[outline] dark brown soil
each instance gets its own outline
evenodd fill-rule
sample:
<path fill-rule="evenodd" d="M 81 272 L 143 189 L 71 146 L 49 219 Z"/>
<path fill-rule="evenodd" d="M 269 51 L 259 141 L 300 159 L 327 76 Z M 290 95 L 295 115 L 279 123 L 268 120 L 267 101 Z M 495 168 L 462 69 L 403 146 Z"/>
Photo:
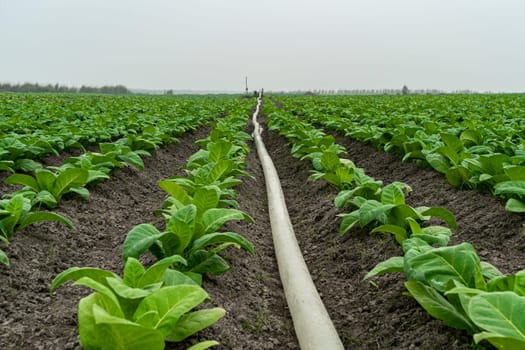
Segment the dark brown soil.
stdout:
<path fill-rule="evenodd" d="M 156 185 L 158 180 L 180 173 L 187 157 L 198 150 L 193 141 L 205 136 L 209 129 L 204 128 L 181 137 L 179 143 L 167 146 L 145 160 L 146 169 L 140 172 L 130 168 L 116 171 L 111 179 L 93 188 L 89 202 L 73 198 L 64 200 L 58 211 L 70 217 L 76 223 L 73 231 L 56 224 L 38 224 L 16 234 L 6 251 L 11 260 L 11 267 L 0 267 L 0 349 L 78 349 L 76 310 L 78 299 L 90 292 L 80 287 L 63 286 L 53 295 L 49 295 L 49 284 L 56 274 L 71 266 L 95 266 L 121 273 L 121 245 L 126 234 L 134 225 L 145 222 L 160 223 L 161 219 L 152 214 L 153 210 L 160 207 L 166 195 Z M 372 236 L 360 229 L 341 237 L 337 235 L 339 221 L 333 203 L 335 190 L 321 181 L 308 181 L 310 163 L 291 158 L 289 144 L 274 132 L 265 132 L 265 142 L 279 172 L 294 228 L 315 282 L 339 333 L 347 349 L 467 349 L 472 340 L 468 335 L 444 326 L 427 315 L 416 302 L 403 295 L 404 276 L 393 274 L 376 279 L 377 286 L 362 279 L 365 273 L 380 261 L 401 253 L 400 247 L 388 237 Z M 273 251 L 263 175 L 254 150 L 248 158 L 248 170 L 254 178 L 246 178 L 238 190 L 240 207 L 254 217 L 257 224 L 230 223 L 226 229 L 244 234 L 254 244 L 256 252 L 253 257 L 243 251 L 230 248 L 223 254 L 233 268 L 222 276 L 207 276 L 203 285 L 213 299 L 211 304 L 226 308 L 227 314 L 221 321 L 183 344 L 168 346 L 172 349 L 181 349 L 197 340 L 215 339 L 221 342 L 220 349 L 298 349 L 297 344 L 280 283 Z M 385 182 L 404 181 L 414 189 L 408 200 L 414 205 L 444 205 L 457 215 L 459 227 L 453 242 L 468 241 L 474 244 L 481 256 L 506 272 L 513 272 L 524 267 L 524 219 L 517 215 L 506 213 L 500 201 L 488 195 L 470 191 L 461 191 L 451 188 L 439 174 L 400 162 L 395 156 L 377 152 L 369 146 L 339 136 L 338 142 L 347 147 L 353 161 L 370 175 Z"/>

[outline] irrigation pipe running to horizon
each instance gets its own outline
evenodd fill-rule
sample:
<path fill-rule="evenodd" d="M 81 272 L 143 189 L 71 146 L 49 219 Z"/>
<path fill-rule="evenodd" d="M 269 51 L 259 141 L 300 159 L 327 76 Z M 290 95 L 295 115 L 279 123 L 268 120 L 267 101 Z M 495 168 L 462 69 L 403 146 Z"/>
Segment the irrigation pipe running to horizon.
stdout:
<path fill-rule="evenodd" d="M 262 129 L 257 121 L 262 101 L 262 89 L 258 97 L 256 109 L 252 117 L 254 128 L 253 136 L 255 141 L 257 152 L 264 172 L 273 240 L 281 280 L 301 350 L 335 350 L 344 349 L 343 345 L 320 297 L 313 282 L 297 242 L 289 216 L 279 178 L 273 162 L 266 149 L 261 136 Z"/>

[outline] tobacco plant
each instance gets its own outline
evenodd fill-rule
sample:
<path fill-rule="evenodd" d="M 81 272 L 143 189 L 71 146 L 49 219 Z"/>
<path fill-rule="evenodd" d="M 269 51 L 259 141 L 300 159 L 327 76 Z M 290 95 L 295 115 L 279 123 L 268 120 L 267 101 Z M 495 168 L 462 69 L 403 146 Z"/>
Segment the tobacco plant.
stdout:
<path fill-rule="evenodd" d="M 525 269 L 513 275 L 504 275 L 490 263 L 480 261 L 475 249 L 468 242 L 453 246 L 435 248 L 426 241 L 415 236 L 404 241 L 403 246 L 404 256 L 391 258 L 378 264 L 366 275 L 364 279 L 390 272 L 403 272 L 408 280 L 405 285 L 410 295 L 432 316 L 443 321 L 446 325 L 465 330 L 474 336 L 476 343 L 485 339 L 499 349 L 519 349 L 525 345 L 525 315 L 520 311 L 525 305 Z"/>
<path fill-rule="evenodd" d="M 190 276 L 197 278 L 204 273 L 221 274 L 229 270 L 229 264 L 217 253 L 231 245 L 244 249 L 253 254 L 253 245 L 238 233 L 217 231 L 227 222 L 233 220 L 245 220 L 249 222 L 254 222 L 252 218 L 247 214 L 237 209 L 220 207 L 231 203 L 221 199 L 222 191 L 218 186 L 205 186 L 198 188 L 192 196 L 181 186 L 171 180 L 164 180 L 159 184 L 171 195 L 166 201 L 163 209 L 157 212 L 163 215 L 166 221 L 166 228 L 164 232 L 159 231 L 156 227 L 150 224 L 142 224 L 137 226 L 128 233 L 123 246 L 123 255 L 125 259 L 130 256 L 137 257 L 149 250 L 159 259 L 176 254 L 183 256 L 187 261 L 186 265 L 175 266 Z"/>
<path fill-rule="evenodd" d="M 457 228 L 456 222 L 452 213 L 443 207 L 413 207 L 405 203 L 405 194 L 411 191 L 409 186 L 400 182 L 395 182 L 388 185 L 372 194 L 372 200 L 359 196 L 355 196 L 356 192 L 348 191 L 342 194 L 340 193 L 336 199 L 336 203 L 340 207 L 347 205 L 353 209 L 350 213 L 340 214 L 343 219 L 340 226 L 340 235 L 346 234 L 357 223 L 360 227 L 373 226 L 372 233 L 380 232 L 393 234 L 397 242 L 401 244 L 411 235 L 425 235 L 430 240 L 445 246 L 451 234 L 450 230 L 444 227 L 438 226 L 421 227 L 421 223 L 434 218 L 442 219 L 452 228 Z M 371 187 L 365 186 L 366 191 Z M 367 193 L 364 189 L 361 193 Z"/>
<path fill-rule="evenodd" d="M 33 176 L 24 174 L 13 174 L 6 179 L 5 183 L 9 184 L 26 186 L 21 190 L 14 193 L 36 192 L 36 196 L 32 200 L 32 205 L 42 204 L 50 208 L 55 208 L 61 200 L 62 196 L 68 193 L 76 193 L 85 199 L 89 199 L 89 190 L 84 186 L 88 183 L 89 177 L 89 171 L 79 168 L 73 168 L 58 172 L 53 172 L 47 169 L 36 169 Z"/>
<path fill-rule="evenodd" d="M 56 213 L 43 211 L 32 211 L 32 193 L 28 193 L 26 194 L 16 194 L 11 197 L 12 198 L 0 200 L 0 240 L 7 244 L 8 244 L 15 231 L 20 230 L 34 223 L 41 222 L 52 221 L 61 222 L 69 228 L 73 226 L 72 222 L 68 219 L 61 215 Z M 0 249 L 0 263 L 7 265 L 9 265 L 9 260 L 6 254 Z"/>
<path fill-rule="evenodd" d="M 505 170 L 509 167 L 525 167 L 524 141 L 522 137 L 524 126 L 519 116 L 522 106 L 521 101 L 514 96 L 494 95 L 490 96 L 450 96 L 413 96 L 400 98 L 393 96 L 328 96 L 314 98 L 280 97 L 286 107 L 278 113 L 309 123 L 315 123 L 337 131 L 360 141 L 369 143 L 381 150 L 397 153 L 403 161 L 415 160 L 418 165 L 430 167 L 445 175 L 450 184 L 457 187 L 485 190 L 495 192 L 497 183 L 516 180 L 509 179 Z M 508 211 L 523 212 L 523 201 L 519 195 L 499 190 L 497 195 L 510 199 L 506 207 Z M 510 107 L 507 111 L 504 106 Z"/>
<path fill-rule="evenodd" d="M 81 268 L 75 267 L 70 268 L 57 275 L 51 285 L 51 292 L 67 281 L 76 280 L 75 285 L 82 285 L 95 290 L 92 294 L 80 300 L 78 307 L 78 319 L 80 339 L 84 349 L 124 349 L 128 350 L 157 349 L 164 349 L 166 342 L 179 342 L 214 323 L 225 315 L 225 311 L 221 308 L 191 310 L 209 298 L 208 294 L 199 286 L 179 275 L 176 271 L 168 268 L 175 263 L 185 265 L 185 260 L 179 256 L 175 255 L 159 261 L 147 269 L 136 259 L 128 258 L 125 264 L 122 278 L 115 273 L 101 269 L 85 267 Z M 205 349 L 218 343 L 214 341 L 205 341 L 196 345 L 191 349 Z"/>

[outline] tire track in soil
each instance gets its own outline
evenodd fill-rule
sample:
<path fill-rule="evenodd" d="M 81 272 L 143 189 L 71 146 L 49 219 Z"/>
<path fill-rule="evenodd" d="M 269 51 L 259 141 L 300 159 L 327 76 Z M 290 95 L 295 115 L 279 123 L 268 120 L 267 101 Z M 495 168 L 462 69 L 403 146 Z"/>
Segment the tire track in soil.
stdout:
<path fill-rule="evenodd" d="M 332 202 L 337 192 L 324 181 L 308 181 L 310 163 L 293 158 L 286 140 L 275 132 L 269 131 L 263 134 L 265 144 L 278 170 L 292 222 L 307 265 L 328 311 L 346 348 L 351 349 L 470 349 L 471 338 L 466 333 L 444 326 L 440 321 L 433 319 L 411 298 L 403 295 L 405 278 L 400 274 L 389 274 L 375 279 L 376 285 L 362 280 L 364 275 L 379 262 L 393 256 L 402 254 L 401 248 L 390 237 L 372 236 L 365 230 L 355 230 L 340 238 L 338 231 L 340 221 L 336 216 L 339 212 Z M 387 183 L 395 180 L 404 181 L 401 173 L 412 174 L 412 181 L 407 181 L 413 188 L 416 195 L 412 199 L 419 202 L 426 193 L 420 194 L 421 188 L 415 184 L 421 181 L 423 187 L 443 188 L 441 182 L 418 169 L 402 170 L 407 165 L 396 160 L 388 162 L 365 146 L 352 143 L 349 158 L 365 169 L 368 174 Z M 470 196 L 445 189 L 437 194 L 441 201 L 429 199 L 432 204 L 437 205 L 452 200 L 469 201 Z M 480 215 L 487 209 L 478 206 L 480 199 L 476 198 L 470 202 L 477 204 L 470 209 Z M 468 221 L 472 216 L 460 216 L 458 220 L 461 227 L 476 224 Z M 501 251 L 489 250 L 488 255 L 501 254 Z M 349 147 L 340 137 L 336 142 Z M 454 207 L 446 206 L 454 212 Z M 383 168 L 374 172 L 374 168 Z M 419 205 L 428 204 L 420 201 Z"/>
<path fill-rule="evenodd" d="M 198 150 L 195 141 L 208 135 L 210 127 L 202 127 L 179 137 L 179 142 L 168 145 L 158 150 L 150 157 L 144 158 L 145 167 L 144 172 L 129 168 L 116 170 L 109 180 L 90 188 L 91 196 L 88 202 L 75 198 L 65 198 L 56 211 L 69 217 L 76 226 L 70 230 L 56 223 L 44 223 L 33 225 L 14 235 L 10 245 L 5 250 L 11 260 L 11 267 L 0 266 L 0 349 L 80 349 L 77 337 L 76 310 L 79 299 L 89 293 L 88 288 L 63 286 L 53 295 L 49 295 L 49 287 L 52 280 L 58 273 L 72 266 L 92 266 L 111 270 L 118 273 L 122 272 L 121 247 L 126 234 L 135 225 L 145 222 L 160 224 L 163 218 L 153 216 L 153 210 L 161 207 L 166 195 L 157 185 L 158 180 L 177 174 L 182 175 L 181 169 L 189 156 Z"/>

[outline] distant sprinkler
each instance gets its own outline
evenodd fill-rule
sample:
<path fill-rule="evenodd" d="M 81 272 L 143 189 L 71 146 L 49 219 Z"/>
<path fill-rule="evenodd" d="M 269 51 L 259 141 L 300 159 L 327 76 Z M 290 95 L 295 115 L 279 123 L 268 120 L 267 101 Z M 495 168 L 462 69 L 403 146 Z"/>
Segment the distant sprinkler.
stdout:
<path fill-rule="evenodd" d="M 245 80 L 245 91 L 247 95 L 248 93 L 248 79 L 246 75 Z"/>

